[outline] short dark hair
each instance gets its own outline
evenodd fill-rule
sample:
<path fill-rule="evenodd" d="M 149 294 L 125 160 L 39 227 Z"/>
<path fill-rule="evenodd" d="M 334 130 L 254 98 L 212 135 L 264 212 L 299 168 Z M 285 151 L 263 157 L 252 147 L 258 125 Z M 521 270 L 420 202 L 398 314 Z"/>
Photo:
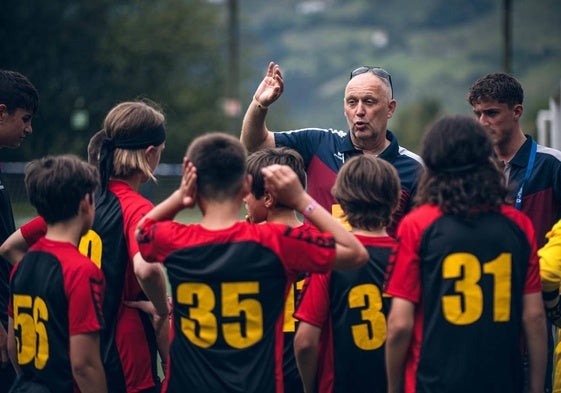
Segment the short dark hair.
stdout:
<path fill-rule="evenodd" d="M 500 103 L 505 103 L 511 108 L 518 104 L 522 104 L 524 99 L 524 92 L 522 87 L 516 78 L 506 73 L 491 73 L 476 81 L 469 90 L 467 100 L 473 106 L 478 103 L 494 100 Z"/>
<path fill-rule="evenodd" d="M 444 213 L 468 217 L 479 212 L 489 210 L 498 210 L 501 205 L 505 203 L 508 194 L 504 176 L 493 153 L 493 146 L 485 129 L 472 117 L 457 115 L 443 117 L 435 121 L 424 137 L 421 154 L 426 169 L 419 182 L 416 199 L 417 204 L 433 204 L 439 206 Z"/>
<path fill-rule="evenodd" d="M 265 182 L 261 169 L 267 166 L 275 164 L 286 165 L 290 167 L 296 173 L 303 188 L 306 188 L 306 175 L 304 161 L 302 157 L 296 150 L 286 147 L 278 147 L 274 148 L 266 148 L 255 152 L 250 155 L 247 160 L 247 168 L 248 174 L 252 175 L 252 181 L 251 192 L 257 200 L 265 194 Z"/>
<path fill-rule="evenodd" d="M 237 137 L 221 132 L 211 132 L 194 139 L 188 148 L 186 155 L 189 160 L 196 167 L 197 173 L 197 194 L 206 199 L 219 201 L 229 199 L 235 197 L 240 191 L 243 185 L 247 171 L 246 158 L 247 160 L 247 154 L 245 149 Z"/>
<path fill-rule="evenodd" d="M 398 206 L 401 192 L 400 180 L 396 169 L 390 163 L 372 155 L 363 154 L 353 157 L 342 166 L 339 172 L 334 186 L 332 190 L 333 195 L 344 211 L 346 219 L 353 228 L 368 230 L 373 230 L 388 226 L 391 222 L 391 218 Z"/>
<path fill-rule="evenodd" d="M 35 114 L 38 108 L 39 102 L 39 98 L 37 90 L 27 77 L 16 71 L 4 70 L 0 70 L 0 104 L 5 104 L 9 114 L 12 114 L 19 108 L 30 111 Z"/>
<path fill-rule="evenodd" d="M 25 170 L 25 184 L 30 203 L 36 208 L 37 212 L 48 224 L 52 224 L 70 219 L 78 214 L 80 202 L 87 194 L 93 195 L 99 184 L 99 175 L 97 169 L 91 165 L 81 160 L 76 155 L 63 155 L 61 156 L 49 156 L 29 162 Z"/>

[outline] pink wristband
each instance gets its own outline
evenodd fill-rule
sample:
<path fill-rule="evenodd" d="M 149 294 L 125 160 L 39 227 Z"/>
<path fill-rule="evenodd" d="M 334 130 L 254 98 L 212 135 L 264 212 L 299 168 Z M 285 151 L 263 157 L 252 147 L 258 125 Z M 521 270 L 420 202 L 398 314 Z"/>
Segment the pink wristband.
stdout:
<path fill-rule="evenodd" d="M 309 205 L 307 205 L 305 209 L 301 212 L 303 216 L 307 218 L 315 209 L 318 204 L 317 201 L 313 200 L 312 200 Z"/>

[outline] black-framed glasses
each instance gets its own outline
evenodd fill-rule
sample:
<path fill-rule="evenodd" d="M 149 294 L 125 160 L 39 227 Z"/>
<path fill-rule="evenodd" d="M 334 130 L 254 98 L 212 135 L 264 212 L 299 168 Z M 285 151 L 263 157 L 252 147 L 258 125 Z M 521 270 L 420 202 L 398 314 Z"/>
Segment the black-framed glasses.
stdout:
<path fill-rule="evenodd" d="M 357 68 L 351 72 L 350 79 L 356 76 L 370 71 L 375 75 L 379 77 L 388 81 L 390 86 L 392 97 L 393 99 L 393 86 L 391 76 L 391 74 L 383 68 L 375 66 L 362 66 Z"/>

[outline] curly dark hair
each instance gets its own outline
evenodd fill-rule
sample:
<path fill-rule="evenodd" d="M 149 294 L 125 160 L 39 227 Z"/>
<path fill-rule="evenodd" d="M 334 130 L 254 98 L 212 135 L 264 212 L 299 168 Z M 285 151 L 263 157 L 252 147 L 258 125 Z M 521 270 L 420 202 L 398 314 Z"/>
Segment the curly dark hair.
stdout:
<path fill-rule="evenodd" d="M 415 201 L 416 205 L 427 204 L 433 204 L 439 206 L 443 213 L 467 217 L 479 212 L 492 210 L 497 211 L 501 205 L 506 203 L 508 193 L 504 176 L 493 153 L 492 143 L 485 130 L 475 119 L 465 116 L 447 116 L 436 121 L 425 135 L 421 154 L 427 170 L 421 176 Z"/>
<path fill-rule="evenodd" d="M 485 76 L 474 82 L 469 91 L 467 96 L 467 100 L 473 107 L 476 103 L 491 101 L 495 100 L 500 103 L 506 103 L 511 108 L 518 104 L 522 104 L 524 99 L 524 93 L 521 85 L 516 78 L 506 73 L 493 73 Z"/>

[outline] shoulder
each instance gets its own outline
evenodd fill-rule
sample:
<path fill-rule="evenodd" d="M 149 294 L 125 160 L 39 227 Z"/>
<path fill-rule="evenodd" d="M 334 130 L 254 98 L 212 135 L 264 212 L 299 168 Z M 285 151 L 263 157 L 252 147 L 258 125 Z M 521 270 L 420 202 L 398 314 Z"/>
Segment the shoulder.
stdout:
<path fill-rule="evenodd" d="M 541 155 L 543 155 L 559 162 L 559 165 L 561 165 L 561 151 L 558 150 L 553 148 L 538 144 L 536 152 Z"/>
<path fill-rule="evenodd" d="M 437 219 L 442 216 L 442 212 L 438 206 L 429 204 L 425 204 L 415 208 L 408 213 L 404 216 L 399 225 L 398 235 L 401 231 L 405 229 L 422 231 L 433 223 Z"/>
<path fill-rule="evenodd" d="M 288 131 L 274 132 L 275 140 L 303 138 L 308 139 L 308 138 L 319 139 L 343 139 L 347 136 L 348 132 L 334 129 L 312 128 L 303 128 L 305 129 L 290 130 Z"/>
<path fill-rule="evenodd" d="M 411 161 L 415 163 L 413 164 L 417 166 L 422 166 L 424 165 L 421 157 L 417 154 L 401 146 L 399 146 L 398 151 L 398 155 L 403 158 Z"/>
<path fill-rule="evenodd" d="M 534 229 L 531 219 L 524 213 L 516 209 L 512 206 L 508 205 L 503 205 L 501 208 L 501 214 L 506 217 L 513 221 L 521 228 L 526 232 L 532 232 L 532 238 Z"/>

